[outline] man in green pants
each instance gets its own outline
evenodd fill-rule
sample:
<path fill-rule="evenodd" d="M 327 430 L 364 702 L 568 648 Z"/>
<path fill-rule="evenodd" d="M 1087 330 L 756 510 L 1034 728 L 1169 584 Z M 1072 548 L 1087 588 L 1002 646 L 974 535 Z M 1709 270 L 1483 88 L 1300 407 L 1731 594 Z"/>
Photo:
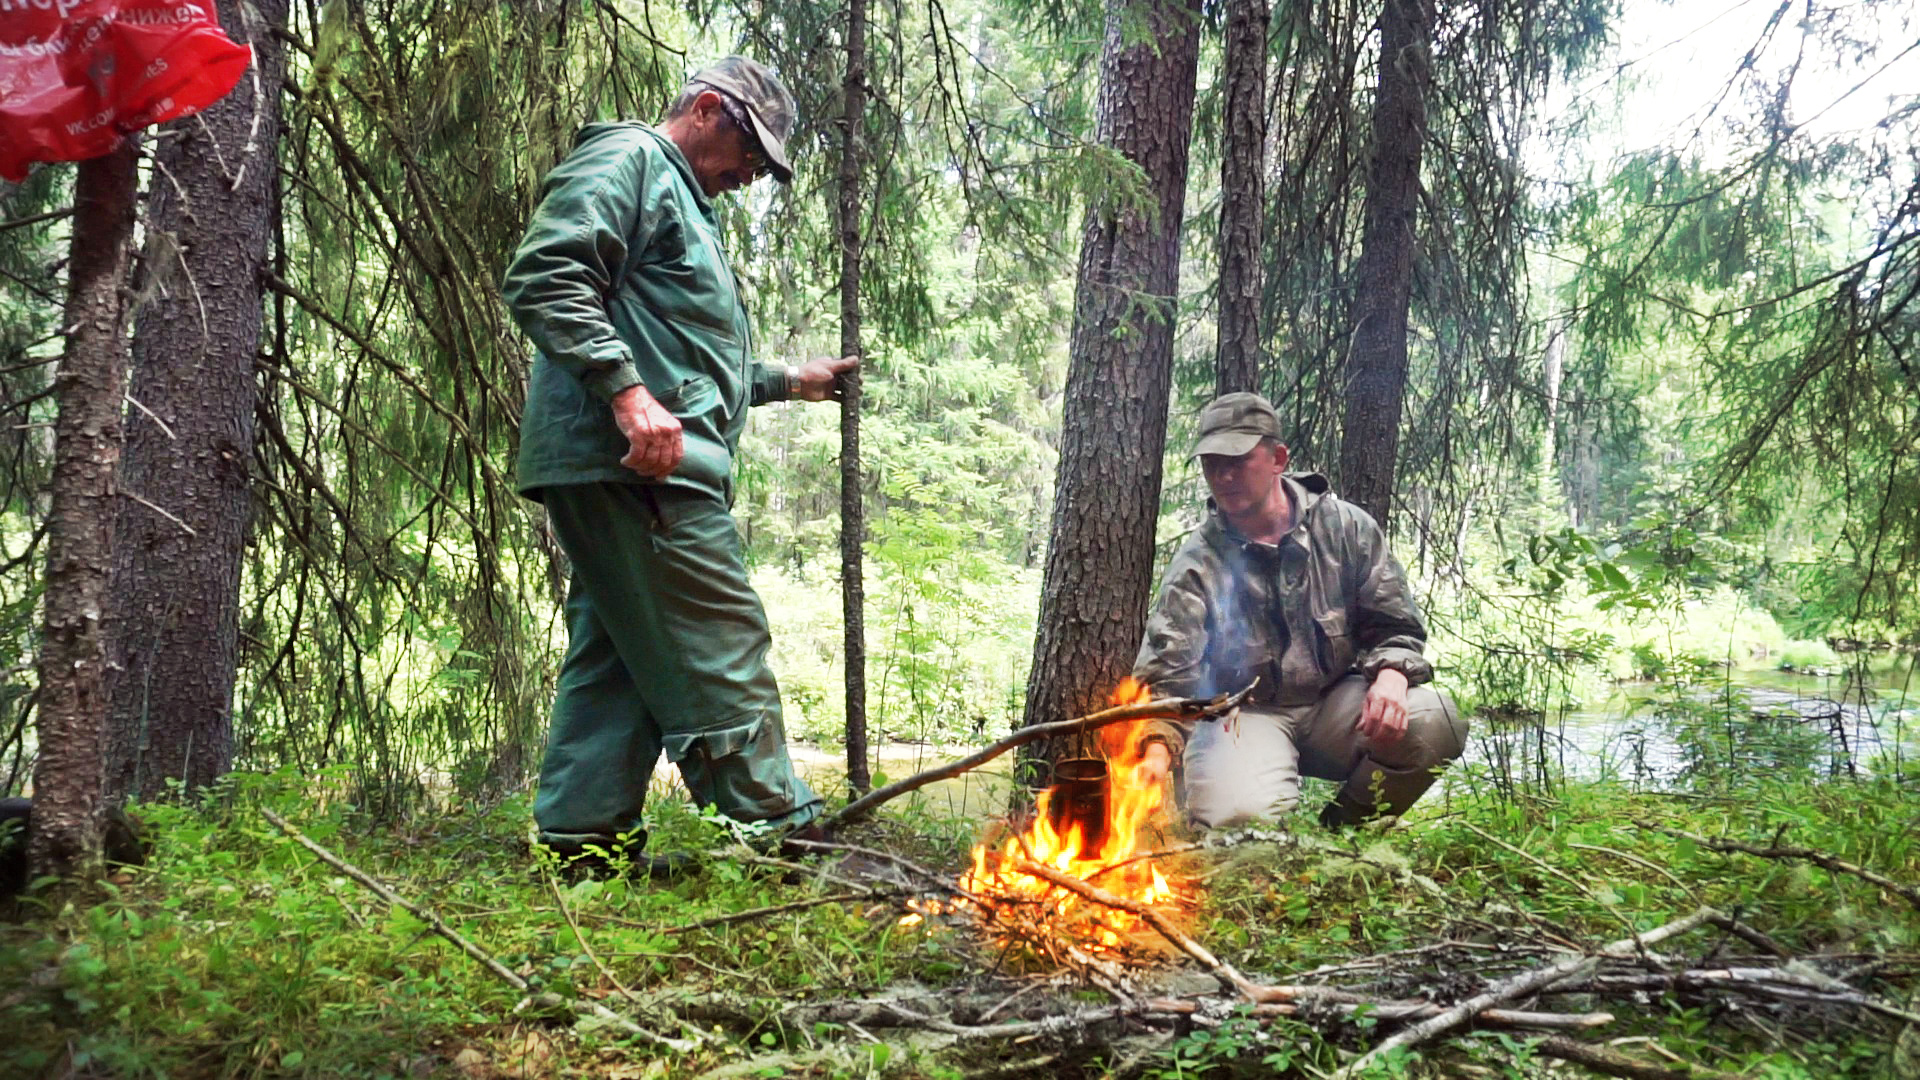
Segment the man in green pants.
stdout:
<path fill-rule="evenodd" d="M 543 199 L 503 280 L 503 298 L 536 350 L 522 422 L 518 490 L 543 504 L 573 571 L 566 609 L 570 643 L 559 678 L 534 812 L 543 842 L 563 855 L 637 836 L 649 778 L 662 751 L 676 764 L 695 799 L 736 819 L 777 829 L 803 827 L 820 813 L 821 801 L 794 772 L 787 752 L 778 688 L 767 662 L 769 631 L 762 604 L 749 584 L 731 507 L 733 455 L 751 405 L 794 398 L 823 402 L 857 359 L 816 360 L 784 369 L 755 362 L 746 310 L 720 240 L 712 199 L 769 173 L 785 184 L 792 177 L 784 146 L 793 126 L 794 100 L 775 75 L 751 60 L 730 56 L 696 73 L 656 128 L 637 123 L 591 124 L 545 181 Z"/>

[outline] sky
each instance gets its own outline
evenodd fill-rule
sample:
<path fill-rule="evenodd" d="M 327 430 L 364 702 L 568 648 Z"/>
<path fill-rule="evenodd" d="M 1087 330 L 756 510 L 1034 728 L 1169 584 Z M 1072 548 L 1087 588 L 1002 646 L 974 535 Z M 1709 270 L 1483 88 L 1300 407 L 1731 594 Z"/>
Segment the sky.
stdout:
<path fill-rule="evenodd" d="M 1809 136 L 1826 137 L 1857 132 L 1879 123 L 1900 102 L 1912 103 L 1920 92 L 1920 16 L 1912 3 L 1884 0 L 1820 6 L 1789 0 L 1625 0 L 1612 56 L 1583 78 L 1551 95 L 1549 117 L 1582 100 L 1608 112 L 1608 102 L 1617 103 L 1616 122 L 1595 124 L 1575 160 L 1598 165 L 1619 155 L 1666 145 L 1695 144 L 1712 160 L 1734 149 L 1725 121 L 1753 115 L 1752 87 L 1726 90 L 1749 50 L 1757 50 L 1755 67 L 1769 83 L 1800 58 L 1787 115 Z M 1822 39 L 1819 25 L 1848 27 L 1856 41 L 1845 45 Z M 1769 35 L 1767 22 L 1782 9 L 1785 13 Z"/>

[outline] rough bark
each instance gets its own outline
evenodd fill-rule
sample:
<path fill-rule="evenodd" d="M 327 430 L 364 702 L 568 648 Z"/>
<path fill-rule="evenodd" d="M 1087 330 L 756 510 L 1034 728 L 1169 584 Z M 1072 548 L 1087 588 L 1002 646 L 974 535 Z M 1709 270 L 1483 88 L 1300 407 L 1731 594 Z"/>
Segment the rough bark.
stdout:
<path fill-rule="evenodd" d="M 1027 688 L 1025 722 L 1030 725 L 1091 713 L 1129 670 L 1140 641 L 1153 588 L 1155 529 L 1159 510 L 1177 301 L 1178 261 L 1197 62 L 1199 0 L 1109 0 L 1095 138 L 1141 167 L 1150 203 L 1127 205 L 1101 199 L 1089 207 L 1083 228 L 1056 488 L 1033 665 Z"/>
<path fill-rule="evenodd" d="M 44 628 L 39 657 L 38 727 L 40 754 L 34 773 L 34 805 L 28 852 L 32 875 L 85 876 L 99 865 L 105 782 L 106 648 L 102 621 L 113 542 L 115 469 L 121 450 L 121 416 L 127 358 L 125 270 L 132 236 L 137 167 L 137 142 L 129 137 L 111 153 L 78 166 L 65 324 L 69 332 L 56 379 L 55 461 L 52 476 Z"/>
<path fill-rule="evenodd" d="M 155 798 L 172 779 L 195 791 L 229 771 L 233 749 L 232 699 L 238 660 L 239 587 L 248 515 L 257 390 L 254 372 L 263 326 L 262 277 L 272 219 L 284 50 L 267 25 L 285 25 L 287 0 L 220 0 L 217 13 L 229 36 L 254 48 L 257 69 L 199 117 L 175 124 L 155 155 L 160 166 L 149 196 L 143 303 L 135 316 L 131 397 L 120 486 L 129 496 L 120 503 L 109 622 L 112 666 L 108 786 L 114 798 Z"/>
<path fill-rule="evenodd" d="M 1268 0 L 1230 0 L 1226 15 L 1224 68 L 1225 104 L 1221 175 L 1222 196 L 1218 242 L 1220 266 L 1216 363 L 1216 394 L 1260 390 L 1263 364 L 1260 314 L 1263 286 L 1265 191 L 1264 151 L 1267 131 L 1266 54 L 1269 12 Z"/>
<path fill-rule="evenodd" d="M 854 792 L 865 793 L 872 787 L 867 755 L 864 618 L 863 544 L 865 535 L 859 436 L 861 377 L 857 370 L 844 377 L 841 422 L 841 538 L 845 680 L 845 733 L 848 783 Z M 860 227 L 860 132 L 864 122 L 866 63 L 865 48 L 866 0 L 849 0 L 844 84 L 843 147 L 839 170 L 838 222 L 841 251 L 841 355 L 861 357 L 860 286 L 863 251 Z"/>
<path fill-rule="evenodd" d="M 1340 475 L 1341 496 L 1367 510 L 1384 528 L 1388 525 L 1408 364 L 1408 326 L 1415 247 L 1414 229 L 1422 151 L 1426 130 L 1426 102 L 1432 82 L 1430 56 L 1434 15 L 1431 0 L 1387 0 L 1380 19 L 1381 51 L 1378 82 L 1371 117 L 1371 151 L 1363 213 L 1362 251 L 1353 296 L 1353 341 L 1347 367 Z"/>

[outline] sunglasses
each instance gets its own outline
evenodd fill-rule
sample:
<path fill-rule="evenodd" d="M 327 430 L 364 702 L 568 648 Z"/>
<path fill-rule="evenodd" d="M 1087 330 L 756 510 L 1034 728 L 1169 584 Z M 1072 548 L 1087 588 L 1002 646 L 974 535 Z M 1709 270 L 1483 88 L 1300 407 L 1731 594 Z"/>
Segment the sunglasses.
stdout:
<path fill-rule="evenodd" d="M 724 113 L 732 124 L 744 136 L 746 161 L 753 180 L 760 179 L 770 174 L 770 165 L 756 133 L 742 105 L 727 94 L 715 90 Z"/>

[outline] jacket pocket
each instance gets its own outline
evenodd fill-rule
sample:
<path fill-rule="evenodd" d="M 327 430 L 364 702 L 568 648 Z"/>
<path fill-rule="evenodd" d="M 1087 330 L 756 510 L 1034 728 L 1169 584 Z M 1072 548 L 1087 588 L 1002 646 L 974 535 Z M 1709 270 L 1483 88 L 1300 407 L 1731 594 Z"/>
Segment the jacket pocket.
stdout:
<path fill-rule="evenodd" d="M 659 404 L 669 412 L 680 418 L 700 415 L 710 410 L 717 400 L 718 390 L 712 378 L 703 375 L 685 378 L 680 383 L 654 395 Z"/>
<path fill-rule="evenodd" d="M 1343 675 L 1353 667 L 1356 657 L 1355 650 L 1349 635 L 1345 612 L 1330 611 L 1313 615 L 1316 659 L 1325 675 L 1331 678 Z"/>

